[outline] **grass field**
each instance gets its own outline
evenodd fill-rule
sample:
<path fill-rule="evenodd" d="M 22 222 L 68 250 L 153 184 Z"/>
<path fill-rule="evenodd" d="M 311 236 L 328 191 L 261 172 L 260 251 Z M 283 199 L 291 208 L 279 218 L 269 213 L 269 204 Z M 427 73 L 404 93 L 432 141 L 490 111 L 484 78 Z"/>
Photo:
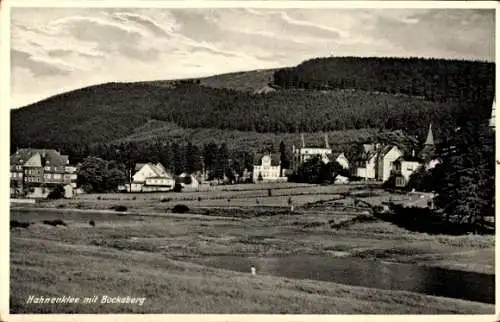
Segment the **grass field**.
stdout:
<path fill-rule="evenodd" d="M 325 186 L 290 183 L 281 183 L 279 184 L 251 184 L 228 186 L 212 186 L 210 191 L 204 191 L 153 193 L 119 193 L 97 194 L 84 194 L 69 200 L 43 201 L 35 206 L 40 207 L 58 208 L 56 207 L 87 209 L 108 209 L 113 206 L 122 205 L 133 211 L 144 211 L 148 212 L 155 211 L 163 212 L 177 204 L 184 204 L 190 207 L 254 207 L 258 206 L 279 207 L 289 207 L 288 201 L 291 199 L 294 206 L 301 206 L 305 204 L 341 198 L 339 194 L 350 192 L 354 193 L 361 192 L 373 194 L 372 200 L 376 203 L 375 197 L 379 201 L 389 199 L 388 195 L 380 190 L 369 191 L 361 185 L 335 185 Z"/>
<path fill-rule="evenodd" d="M 360 258 L 384 260 L 494 274 L 494 236 L 437 236 L 411 232 L 379 220 L 357 221 L 362 209 L 330 207 L 328 202 L 310 205 L 312 201 L 333 199 L 347 187 L 291 187 L 287 189 L 273 189 L 273 197 L 267 197 L 267 189 L 224 191 L 215 191 L 205 196 L 201 202 L 181 200 L 190 194 L 168 194 L 174 201 L 160 202 L 165 194 L 136 195 L 135 201 L 127 194 L 81 196 L 78 200 L 49 202 L 37 205 L 47 209 L 11 209 L 11 219 L 32 224 L 26 229 L 16 228 L 11 231 L 11 311 L 18 313 L 44 312 L 87 313 L 375 313 L 422 313 L 431 314 L 448 313 L 493 314 L 493 305 L 423 295 L 400 291 L 389 291 L 325 282 L 270 276 L 258 276 L 202 266 L 196 260 L 212 256 L 255 256 L 262 257 L 296 255 L 334 256 L 341 253 Z M 145 296 L 145 305 L 96 304 L 48 305 L 25 304 L 25 299 L 33 294 L 38 295 L 103 296 Z M 177 203 L 187 204 L 192 208 L 189 214 L 174 214 L 166 209 Z M 283 203 L 292 193 L 303 194 L 293 196 L 297 209 L 292 213 L 284 207 L 270 207 Z M 109 205 L 123 204 L 141 216 L 110 211 Z M 391 198 L 406 198 L 402 196 L 390 196 L 374 191 L 379 196 L 365 196 L 375 203 Z M 45 225 L 43 220 L 63 219 L 67 227 Z M 254 198 L 247 193 L 265 193 L 262 204 L 256 207 Z M 232 199 L 229 208 L 224 198 L 241 193 L 242 197 Z M 70 209 L 79 203 L 84 206 L 77 212 Z M 64 205 L 65 209 L 56 209 L 57 205 Z M 92 219 L 96 226 L 88 224 Z"/>
<path fill-rule="evenodd" d="M 452 237 L 410 233 L 384 222 L 360 223 L 338 230 L 329 229 L 329 224 L 352 219 L 357 214 L 310 211 L 299 215 L 244 218 L 197 217 L 147 216 L 131 216 L 99 213 L 20 212 L 13 210 L 12 219 L 34 223 L 27 229 L 13 229 L 11 235 L 11 299 L 13 312 L 60 312 L 101 313 L 108 312 L 189 313 L 427 313 L 493 313 L 492 305 L 434 297 L 399 291 L 387 291 L 308 280 L 297 280 L 267 276 L 252 277 L 246 274 L 205 267 L 194 263 L 197 258 L 216 255 L 279 256 L 290 254 L 312 254 L 328 256 L 337 251 L 350 252 L 353 256 L 379 258 L 408 262 L 418 257 L 419 264 L 466 269 L 491 273 L 493 266 L 493 238 L 472 236 Z M 30 294 L 86 296 L 100 295 L 121 296 L 143 296 L 147 298 L 144 306 L 110 304 L 66 306 L 28 305 L 23 302 Z M 42 220 L 64 219 L 67 227 L 54 227 L 42 224 Z M 475 256 L 460 256 L 466 251 L 473 252 Z M 94 220 L 95 227 L 88 225 L 89 220 Z"/>

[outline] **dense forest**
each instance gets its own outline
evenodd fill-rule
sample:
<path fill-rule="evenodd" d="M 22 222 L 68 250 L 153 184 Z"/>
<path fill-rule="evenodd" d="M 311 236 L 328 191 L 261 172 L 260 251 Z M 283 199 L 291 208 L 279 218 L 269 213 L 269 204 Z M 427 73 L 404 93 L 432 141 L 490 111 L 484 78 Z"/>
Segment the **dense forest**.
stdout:
<path fill-rule="evenodd" d="M 397 58 L 328 57 L 330 58 L 317 58 L 306 61 L 295 67 L 278 70 L 274 74 L 274 84 L 284 88 L 321 89 L 353 89 L 373 92 L 374 91 L 423 97 L 428 100 L 445 102 L 451 99 L 460 99 L 468 97 L 476 101 L 481 100 L 491 101 L 494 95 L 495 73 L 495 67 L 494 63 L 472 61 L 412 58 L 407 59 Z"/>
<path fill-rule="evenodd" d="M 134 83 L 111 83 L 93 86 L 59 95 L 11 112 L 11 149 L 24 146 L 61 148 L 71 151 L 98 145 L 132 142 L 140 146 L 155 139 L 183 145 L 188 141 L 199 147 L 208 143 L 206 137 L 213 138 L 217 144 L 226 143 L 231 150 L 235 144 L 244 150 L 259 149 L 276 150 L 280 141 L 284 140 L 288 146 L 298 143 L 299 133 L 305 132 L 310 137 L 319 132 L 334 134 L 331 144 L 346 144 L 377 139 L 373 132 L 402 130 L 408 138 L 424 138 L 429 124 L 432 120 L 435 138 L 445 138 L 453 134 L 454 129 L 472 112 L 483 120 L 489 117 L 493 99 L 494 63 L 420 59 L 348 58 L 324 58 L 309 60 L 296 67 L 274 71 L 274 83 L 281 86 L 281 90 L 263 93 L 227 88 L 210 87 L 209 84 L 233 84 L 227 86 L 242 89 L 246 75 L 254 88 L 268 75 L 272 75 L 272 71 L 242 73 L 221 75 L 219 83 L 216 76 L 204 81 L 189 81 Z M 245 138 L 258 142 L 244 144 Z"/>

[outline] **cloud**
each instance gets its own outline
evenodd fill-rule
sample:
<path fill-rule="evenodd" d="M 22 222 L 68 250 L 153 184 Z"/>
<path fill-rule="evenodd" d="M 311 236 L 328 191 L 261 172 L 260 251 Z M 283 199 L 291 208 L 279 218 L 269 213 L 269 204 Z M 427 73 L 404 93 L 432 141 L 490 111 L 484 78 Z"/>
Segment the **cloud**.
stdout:
<path fill-rule="evenodd" d="M 62 75 L 66 75 L 70 73 L 71 69 L 66 66 L 62 64 L 59 65 L 53 62 L 47 61 L 43 61 L 42 59 L 34 57 L 28 53 L 19 50 L 11 49 L 11 64 L 12 66 L 25 68 L 29 70 L 36 76 L 47 76 Z"/>
<path fill-rule="evenodd" d="M 14 8 L 12 12 L 12 57 L 13 97 L 16 104 L 66 89 L 70 89 L 108 81 L 127 81 L 195 77 L 235 71 L 295 65 L 306 59 L 322 56 L 411 56 L 484 59 L 494 60 L 494 36 L 495 18 L 493 10 L 353 9 L 302 9 L 204 8 L 200 9 L 106 8 Z"/>

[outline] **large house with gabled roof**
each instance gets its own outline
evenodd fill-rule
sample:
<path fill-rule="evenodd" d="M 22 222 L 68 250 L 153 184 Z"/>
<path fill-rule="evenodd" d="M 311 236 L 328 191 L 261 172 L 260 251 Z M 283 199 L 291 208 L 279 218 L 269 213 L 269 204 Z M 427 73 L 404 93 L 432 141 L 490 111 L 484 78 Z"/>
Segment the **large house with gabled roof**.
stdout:
<path fill-rule="evenodd" d="M 136 171 L 132 178 L 131 184 L 125 185 L 127 191 L 132 192 L 148 192 L 165 191 L 169 191 L 173 189 L 175 185 L 175 180 L 173 176 L 169 174 L 161 163 L 154 164 L 152 163 L 138 163 L 135 167 Z"/>
<path fill-rule="evenodd" d="M 57 185 L 68 186 L 72 189 L 76 188 L 77 172 L 77 167 L 69 165 L 69 159 L 67 155 L 63 155 L 53 149 L 41 149 L 21 148 L 10 156 L 10 171 L 11 193 L 14 194 L 20 193 L 28 188 L 33 191 L 28 196 L 43 198 L 47 196 L 51 188 Z"/>

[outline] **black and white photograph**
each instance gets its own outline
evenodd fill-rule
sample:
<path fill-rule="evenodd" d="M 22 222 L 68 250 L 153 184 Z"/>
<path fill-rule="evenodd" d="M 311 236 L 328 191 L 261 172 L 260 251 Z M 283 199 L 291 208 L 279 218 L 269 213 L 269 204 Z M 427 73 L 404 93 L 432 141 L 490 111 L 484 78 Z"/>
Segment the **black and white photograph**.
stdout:
<path fill-rule="evenodd" d="M 212 1 L 191 3 L 187 1 L 54 1 L 53 5 L 3 0 L 0 5 L 2 13 L 2 100 L 4 137 L 9 137 L 9 200 L 5 190 L 4 254 L 9 273 L 3 284 L 9 303 L 0 320 L 10 321 L 23 314 L 108 314 L 425 315 L 481 315 L 495 319 L 495 167 L 495 52 L 496 2 L 376 2 L 353 2 L 349 5 L 326 1 Z"/>

